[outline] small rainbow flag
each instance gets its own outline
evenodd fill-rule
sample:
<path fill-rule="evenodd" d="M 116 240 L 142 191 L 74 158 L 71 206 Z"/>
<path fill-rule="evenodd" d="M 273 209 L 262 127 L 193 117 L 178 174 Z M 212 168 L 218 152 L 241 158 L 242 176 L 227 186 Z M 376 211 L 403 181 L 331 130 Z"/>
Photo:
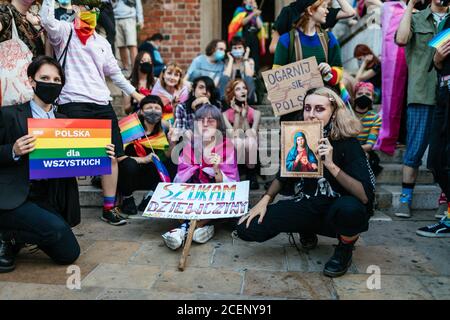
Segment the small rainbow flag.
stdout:
<path fill-rule="evenodd" d="M 44 179 L 100 175 L 106 175 L 111 174 L 111 160 L 107 155 L 105 147 L 111 143 L 111 120 L 62 119 L 34 119 L 30 118 L 28 121 L 28 132 L 36 137 L 36 148 L 29 156 L 29 169 L 30 179 Z"/>
<path fill-rule="evenodd" d="M 140 138 L 145 135 L 145 131 L 136 113 L 132 113 L 132 114 L 124 118 L 119 121 L 119 125 L 121 132 L 123 143 L 126 144 L 132 141 Z"/>
<path fill-rule="evenodd" d="M 431 47 L 438 48 L 444 44 L 444 43 L 450 39 L 450 28 L 447 28 L 436 35 L 428 44 Z"/>
<path fill-rule="evenodd" d="M 152 160 L 156 167 L 162 182 L 171 182 L 171 180 L 168 172 L 166 168 L 160 160 L 159 160 L 154 156 L 153 155 Z"/>

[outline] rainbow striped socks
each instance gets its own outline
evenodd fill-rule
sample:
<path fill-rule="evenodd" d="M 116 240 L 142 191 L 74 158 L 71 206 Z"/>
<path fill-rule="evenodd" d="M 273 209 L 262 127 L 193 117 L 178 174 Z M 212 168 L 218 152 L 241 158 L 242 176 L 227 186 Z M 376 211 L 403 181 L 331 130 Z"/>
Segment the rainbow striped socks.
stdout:
<path fill-rule="evenodd" d="M 104 211 L 108 211 L 114 208 L 115 206 L 115 196 L 104 196 L 103 199 L 103 209 Z"/>

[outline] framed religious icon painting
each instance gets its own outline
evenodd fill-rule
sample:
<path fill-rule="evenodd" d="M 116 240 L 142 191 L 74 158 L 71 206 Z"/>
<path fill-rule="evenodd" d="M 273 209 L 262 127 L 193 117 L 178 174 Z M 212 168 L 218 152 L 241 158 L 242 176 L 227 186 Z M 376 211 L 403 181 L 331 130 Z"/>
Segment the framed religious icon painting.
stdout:
<path fill-rule="evenodd" d="M 319 141 L 323 136 L 322 125 L 322 121 L 290 121 L 281 123 L 281 177 L 293 177 L 314 178 L 323 176 L 323 162 L 317 154 L 317 150 L 319 145 Z"/>

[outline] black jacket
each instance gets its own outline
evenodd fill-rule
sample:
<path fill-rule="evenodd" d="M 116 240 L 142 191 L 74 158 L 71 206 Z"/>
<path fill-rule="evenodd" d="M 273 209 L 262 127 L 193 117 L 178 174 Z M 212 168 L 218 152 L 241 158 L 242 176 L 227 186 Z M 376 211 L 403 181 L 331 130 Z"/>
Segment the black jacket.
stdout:
<path fill-rule="evenodd" d="M 21 157 L 18 161 L 14 161 L 12 154 L 13 146 L 16 140 L 28 133 L 27 119 L 32 117 L 31 107 L 29 102 L 16 106 L 4 107 L 0 108 L 0 210 L 12 210 L 20 206 L 28 199 L 30 192 L 29 167 L 29 160 L 28 155 Z M 75 178 L 62 178 L 58 179 L 50 179 L 39 185 L 44 185 L 47 190 L 43 190 L 47 196 L 45 201 L 41 201 L 36 204 L 48 210 L 60 214 L 72 227 L 80 223 L 80 209 L 78 187 L 77 182 Z M 66 117 L 55 112 L 55 118 L 61 118 Z"/>

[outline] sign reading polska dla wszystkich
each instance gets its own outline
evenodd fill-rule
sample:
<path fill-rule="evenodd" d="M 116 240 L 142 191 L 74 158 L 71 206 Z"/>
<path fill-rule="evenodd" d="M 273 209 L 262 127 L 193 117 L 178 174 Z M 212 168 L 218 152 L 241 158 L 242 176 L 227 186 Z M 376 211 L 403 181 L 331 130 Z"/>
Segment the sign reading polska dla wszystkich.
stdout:
<path fill-rule="evenodd" d="M 248 180 L 241 182 L 236 182 L 205 184 L 171 183 L 159 183 L 148 205 L 142 216 L 161 218 L 195 220 L 240 217 L 248 212 L 249 184 Z"/>
<path fill-rule="evenodd" d="M 103 175 L 111 174 L 111 161 L 106 152 L 106 146 L 111 143 L 111 120 L 59 119 L 28 119 L 28 133 L 36 137 L 36 149 L 29 155 L 30 179 L 43 179 L 84 176 Z"/>

